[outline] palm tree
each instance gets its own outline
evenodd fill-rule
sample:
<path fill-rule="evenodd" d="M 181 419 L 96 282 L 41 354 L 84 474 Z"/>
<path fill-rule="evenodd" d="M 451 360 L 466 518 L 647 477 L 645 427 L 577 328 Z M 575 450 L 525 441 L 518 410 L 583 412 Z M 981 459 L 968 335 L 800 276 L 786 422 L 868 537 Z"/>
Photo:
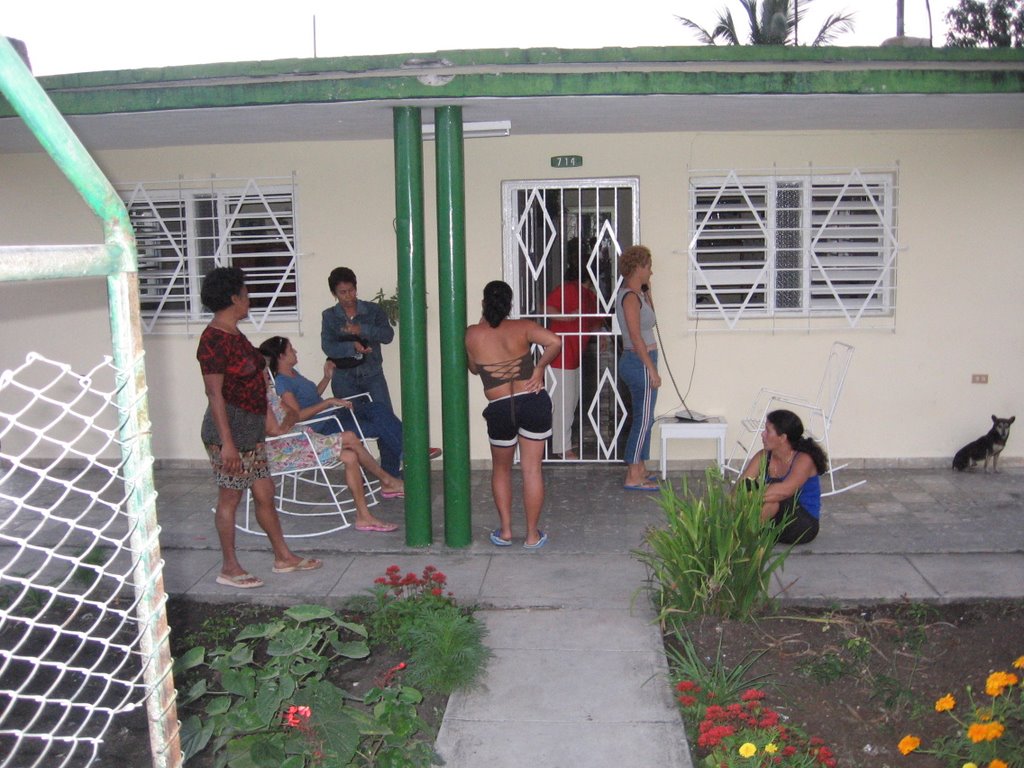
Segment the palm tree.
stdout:
<path fill-rule="evenodd" d="M 798 27 L 807 7 L 815 0 L 761 0 L 759 9 L 757 0 L 738 0 L 746 13 L 749 27 L 749 43 L 753 45 L 796 45 Z M 716 45 L 720 39 L 731 45 L 742 45 L 740 35 L 730 9 L 719 12 L 717 23 L 710 32 L 690 19 L 678 16 L 679 21 L 696 32 L 703 44 Z M 824 22 L 811 45 L 819 46 L 831 43 L 836 36 L 853 30 L 852 14 L 832 14 Z"/>

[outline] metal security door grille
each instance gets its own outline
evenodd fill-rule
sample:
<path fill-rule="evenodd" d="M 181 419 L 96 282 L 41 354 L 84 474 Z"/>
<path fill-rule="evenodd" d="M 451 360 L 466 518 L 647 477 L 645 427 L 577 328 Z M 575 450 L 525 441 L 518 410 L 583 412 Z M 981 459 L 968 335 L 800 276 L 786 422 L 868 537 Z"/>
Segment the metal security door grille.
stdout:
<path fill-rule="evenodd" d="M 622 249 L 639 241 L 638 179 L 587 179 L 583 180 L 513 181 L 502 183 L 504 279 L 514 288 L 514 316 L 533 319 L 557 331 L 563 340 L 563 365 L 549 368 L 546 376 L 556 415 L 555 430 L 564 429 L 567 434 L 563 449 L 556 454 L 557 439 L 548 447 L 547 461 L 617 462 L 629 425 L 628 395 L 618 380 L 619 330 L 615 322 L 615 296 L 619 282 L 617 263 Z M 557 413 L 565 414 L 560 425 Z"/>

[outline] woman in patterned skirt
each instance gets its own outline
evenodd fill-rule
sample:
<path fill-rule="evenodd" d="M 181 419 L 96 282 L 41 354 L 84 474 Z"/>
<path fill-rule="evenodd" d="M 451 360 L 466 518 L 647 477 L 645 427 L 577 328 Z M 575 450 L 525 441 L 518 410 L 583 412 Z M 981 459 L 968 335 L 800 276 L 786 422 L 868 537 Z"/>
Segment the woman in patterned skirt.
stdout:
<path fill-rule="evenodd" d="M 282 573 L 318 569 L 324 564 L 320 560 L 301 557 L 292 552 L 285 541 L 274 503 L 274 487 L 269 473 L 264 439 L 268 407 L 264 374 L 265 359 L 239 330 L 238 323 L 248 315 L 249 300 L 243 272 L 237 268 L 214 268 L 204 279 L 201 288 L 202 303 L 215 315 L 201 335 L 197 352 L 208 402 L 202 425 L 201 436 L 209 456 L 218 490 L 215 523 L 222 552 L 222 566 L 216 582 L 223 585 L 243 589 L 263 586 L 264 580 L 247 572 L 238 561 L 235 546 L 235 515 L 243 493 L 252 490 L 257 520 L 266 533 L 274 554 L 273 572 Z"/>

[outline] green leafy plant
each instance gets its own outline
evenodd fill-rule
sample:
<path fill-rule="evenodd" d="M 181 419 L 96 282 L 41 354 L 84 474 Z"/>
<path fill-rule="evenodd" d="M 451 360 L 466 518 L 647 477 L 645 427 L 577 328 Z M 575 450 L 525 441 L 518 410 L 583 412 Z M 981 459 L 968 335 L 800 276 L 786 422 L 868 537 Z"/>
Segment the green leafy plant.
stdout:
<path fill-rule="evenodd" d="M 391 645 L 401 645 L 400 633 L 422 617 L 444 607 L 456 605 L 452 595 L 445 591 L 447 577 L 432 565 L 426 566 L 420 576 L 410 571 L 404 574 L 398 565 L 391 565 L 386 569 L 385 576 L 376 578 L 369 603 L 363 606 L 367 613 L 365 622 L 375 642 Z"/>
<path fill-rule="evenodd" d="M 407 677 L 411 685 L 446 695 L 458 689 L 471 687 L 480 676 L 491 656 L 491 651 L 482 643 L 487 629 L 470 614 L 458 607 L 450 592 L 446 592 L 447 577 L 432 565 L 426 566 L 420 575 L 410 572 L 403 574 L 399 566 L 391 565 L 384 576 L 376 579 L 366 623 L 374 640 L 409 651 Z"/>
<path fill-rule="evenodd" d="M 691 493 L 685 478 L 679 495 L 671 486 L 663 486 L 659 503 L 665 514 L 666 528 L 649 528 L 644 535 L 645 548 L 632 553 L 648 568 L 650 591 L 662 623 L 672 614 L 710 613 L 726 617 L 746 618 L 769 602 L 770 575 L 782 566 L 791 548 L 774 550 L 782 527 L 763 524 L 760 515 L 764 490 L 740 484 L 732 491 L 717 468 L 711 468 L 705 474 L 705 488 L 703 494 Z"/>
<path fill-rule="evenodd" d="M 393 326 L 397 326 L 399 318 L 399 301 L 397 289 L 393 292 L 391 296 L 385 296 L 382 287 L 372 299 L 381 306 L 389 322 Z"/>
<path fill-rule="evenodd" d="M 353 757 L 362 738 L 378 729 L 370 716 L 347 703 L 348 694 L 323 679 L 331 665 L 369 655 L 363 626 L 344 621 L 326 606 L 300 605 L 287 609 L 279 620 L 243 627 L 231 648 L 217 648 L 208 653 L 204 647 L 193 648 L 175 662 L 175 675 L 205 667 L 207 671 L 178 700 L 185 706 L 203 701 L 203 716 L 193 715 L 183 721 L 181 731 L 182 746 L 186 759 L 210 746 L 217 757 L 216 765 L 234 768 L 296 768 L 319 763 L 346 765 Z"/>
<path fill-rule="evenodd" d="M 833 650 L 806 662 L 799 667 L 801 674 L 812 679 L 821 684 L 828 684 L 836 681 L 853 672 L 852 665 L 838 653 Z"/>
<path fill-rule="evenodd" d="M 375 720 L 385 727 L 381 731 L 370 735 L 360 748 L 354 764 L 358 766 L 390 766 L 411 768 L 439 763 L 440 759 L 428 742 L 414 738 L 418 733 L 427 729 L 427 724 L 418 716 L 417 707 L 422 701 L 422 696 L 415 688 L 399 685 L 395 686 L 387 685 L 370 689 L 365 695 L 364 702 L 372 707 Z"/>
<path fill-rule="evenodd" d="M 1021 684 L 1020 674 L 1024 674 L 1024 656 L 1020 656 L 1011 664 L 1019 672 L 995 671 L 988 675 L 985 685 L 985 699 L 976 700 L 971 688 L 967 685 L 964 706 L 949 692 L 934 702 L 934 710 L 939 713 L 946 713 L 953 723 L 955 734 L 939 738 L 930 748 L 922 748 L 922 740 L 914 734 L 906 734 L 897 745 L 902 755 L 919 753 L 935 755 L 949 768 L 1010 768 L 1024 764 L 1024 688 Z"/>
<path fill-rule="evenodd" d="M 483 642 L 487 628 L 472 616 L 464 613 L 455 606 L 444 606 L 420 616 L 399 631 L 399 640 L 409 651 L 408 682 L 422 689 L 448 695 L 456 690 L 471 688 L 480 677 L 492 654 Z"/>

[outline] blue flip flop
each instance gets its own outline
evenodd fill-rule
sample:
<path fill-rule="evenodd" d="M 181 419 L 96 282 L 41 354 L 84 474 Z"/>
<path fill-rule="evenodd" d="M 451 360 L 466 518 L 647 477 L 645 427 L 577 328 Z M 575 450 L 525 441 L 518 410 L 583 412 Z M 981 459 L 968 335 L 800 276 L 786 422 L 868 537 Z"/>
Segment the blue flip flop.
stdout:
<path fill-rule="evenodd" d="M 531 550 L 538 549 L 544 546 L 548 539 L 548 537 L 546 533 L 542 531 L 539 531 L 540 537 L 536 543 L 532 544 L 528 544 L 524 542 L 523 547 Z"/>
<path fill-rule="evenodd" d="M 512 541 L 501 538 L 500 533 L 500 529 L 495 529 L 490 534 L 490 540 L 493 545 L 500 547 L 504 547 L 511 546 Z"/>
<path fill-rule="evenodd" d="M 660 490 L 660 486 L 654 485 L 635 484 L 637 485 L 624 485 L 623 489 L 627 491 L 655 492 Z"/>

